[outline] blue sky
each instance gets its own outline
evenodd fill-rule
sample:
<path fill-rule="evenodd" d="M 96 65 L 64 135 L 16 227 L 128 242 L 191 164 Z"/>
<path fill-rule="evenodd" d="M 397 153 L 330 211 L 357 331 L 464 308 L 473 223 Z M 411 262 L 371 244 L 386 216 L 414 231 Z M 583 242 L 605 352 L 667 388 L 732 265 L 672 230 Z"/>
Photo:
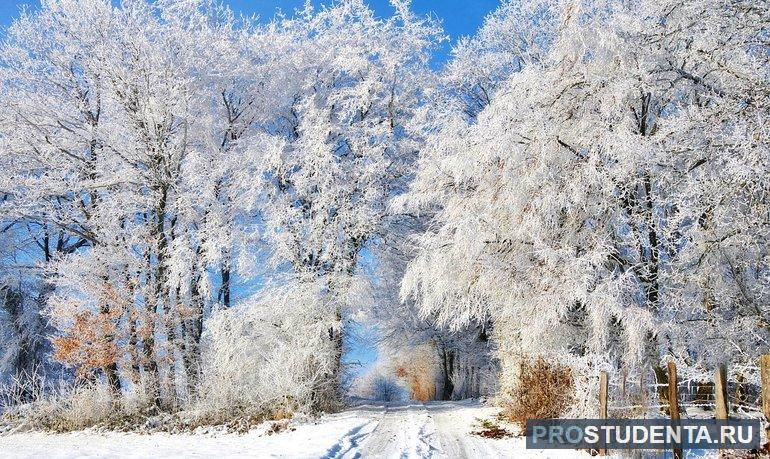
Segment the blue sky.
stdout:
<path fill-rule="evenodd" d="M 414 11 L 423 15 L 430 14 L 442 21 L 445 31 L 453 41 L 462 35 L 472 35 L 482 22 L 485 15 L 497 7 L 499 0 L 413 0 L 412 6 Z M 249 15 L 256 14 L 265 19 L 272 17 L 278 8 L 289 16 L 296 8 L 303 6 L 304 0 L 224 0 L 234 11 Z M 6 27 L 18 13 L 20 5 L 26 5 L 34 7 L 39 5 L 39 0 L 0 0 L 0 27 Z M 390 15 L 393 10 L 388 0 L 367 0 L 379 16 Z M 448 42 L 441 51 L 437 53 L 436 62 L 440 64 L 446 59 L 450 46 Z M 314 5 L 329 4 L 332 0 L 313 0 Z"/>

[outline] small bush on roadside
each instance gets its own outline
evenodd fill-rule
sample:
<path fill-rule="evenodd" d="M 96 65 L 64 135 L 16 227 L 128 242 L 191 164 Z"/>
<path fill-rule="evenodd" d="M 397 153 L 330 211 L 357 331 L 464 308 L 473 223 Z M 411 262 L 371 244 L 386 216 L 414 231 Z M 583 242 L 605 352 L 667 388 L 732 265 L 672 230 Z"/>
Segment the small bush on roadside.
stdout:
<path fill-rule="evenodd" d="M 518 382 L 514 389 L 508 394 L 510 399 L 504 413 L 507 418 L 518 425 L 524 431 L 527 419 L 543 419 L 556 418 L 562 415 L 569 409 L 574 397 L 574 393 L 571 370 L 566 367 L 549 363 L 542 358 L 539 358 L 533 362 L 522 362 Z"/>

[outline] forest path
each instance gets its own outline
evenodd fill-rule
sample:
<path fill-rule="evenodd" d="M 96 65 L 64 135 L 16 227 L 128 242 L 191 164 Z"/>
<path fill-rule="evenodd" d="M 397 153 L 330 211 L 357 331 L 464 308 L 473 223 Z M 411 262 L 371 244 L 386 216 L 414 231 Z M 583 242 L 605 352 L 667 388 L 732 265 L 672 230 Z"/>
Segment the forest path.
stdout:
<path fill-rule="evenodd" d="M 474 401 L 451 402 L 361 403 L 354 407 L 307 422 L 295 422 L 291 429 L 276 435 L 266 435 L 267 426 L 244 435 L 226 434 L 146 434 L 86 431 L 60 435 L 32 432 L 0 436 L 0 458 L 46 458 L 59 459 L 82 458 L 275 458 L 339 459 L 362 458 L 460 458 L 591 458 L 585 453 L 566 450 L 525 450 L 524 438 L 490 439 L 471 434 L 483 419 L 494 419 L 499 409 L 484 406 Z"/>
<path fill-rule="evenodd" d="M 483 406 L 475 400 L 421 403 L 415 402 L 363 405 L 346 410 L 342 414 L 368 420 L 360 430 L 354 430 L 355 446 L 351 448 L 335 448 L 334 453 L 321 457 L 333 459 L 382 458 L 388 459 L 429 458 L 475 459 L 480 458 L 552 458 L 591 457 L 586 454 L 575 451 L 543 451 L 525 450 L 524 438 L 490 439 L 472 434 L 483 419 L 494 420 L 499 409 Z M 344 436 L 338 443 L 342 445 L 350 445 Z M 364 435 L 359 435 L 363 431 L 369 432 Z"/>

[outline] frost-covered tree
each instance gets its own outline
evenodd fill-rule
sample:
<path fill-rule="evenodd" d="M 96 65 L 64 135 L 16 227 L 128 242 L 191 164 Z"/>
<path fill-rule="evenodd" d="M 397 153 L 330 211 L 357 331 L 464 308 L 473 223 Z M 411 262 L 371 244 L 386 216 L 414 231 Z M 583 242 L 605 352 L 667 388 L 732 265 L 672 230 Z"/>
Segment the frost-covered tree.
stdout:
<path fill-rule="evenodd" d="M 155 405 L 173 406 L 196 391 L 205 318 L 217 307 L 229 308 L 233 301 L 232 281 L 237 272 L 249 280 L 263 275 L 284 289 L 316 292 L 320 297 L 297 307 L 295 321 L 277 327 L 285 338 L 297 332 L 297 320 L 329 341 L 331 362 L 317 388 L 335 395 L 340 372 L 342 321 L 353 303 L 341 300 L 357 290 L 355 277 L 360 251 L 382 232 L 387 200 L 406 175 L 416 149 L 403 128 L 422 99 L 429 51 L 439 32 L 433 22 L 412 16 L 406 3 L 396 1 L 394 18 L 379 19 L 360 1 L 348 1 L 316 12 L 308 7 L 293 19 L 281 18 L 268 25 L 236 24 L 230 12 L 207 0 L 127 1 L 117 6 L 106 0 L 46 1 L 39 10 L 24 13 L 12 26 L 0 52 L 4 105 L 0 119 L 4 164 L 9 172 L 2 181 L 4 215 L 12 226 L 26 226 L 44 255 L 33 261 L 46 280 L 45 305 L 57 330 L 55 358 L 76 368 L 81 379 L 104 378 L 116 392 L 140 385 L 148 390 Z M 264 252 L 272 262 L 264 270 L 254 268 Z M 315 303 L 336 305 L 330 312 L 313 307 Z M 328 358 L 322 347 L 316 348 L 318 363 Z M 313 361 L 302 360 L 310 373 L 316 370 Z M 254 337 L 253 348 L 269 345 Z M 278 287 L 259 293 L 269 297 Z M 212 335 L 212 344 L 225 339 Z"/>
<path fill-rule="evenodd" d="M 275 42 L 286 46 L 280 53 L 290 58 L 287 112 L 280 114 L 282 123 L 275 122 L 273 147 L 265 150 L 263 173 L 265 200 L 260 208 L 265 227 L 264 233 L 275 268 L 295 273 L 291 280 L 310 278 L 323 279 L 330 302 L 337 296 L 346 296 L 358 267 L 360 254 L 366 245 L 382 235 L 389 199 L 407 174 L 415 152 L 415 144 L 406 133 L 405 126 L 423 99 L 423 87 L 429 74 L 428 63 L 429 53 L 440 31 L 431 21 L 413 16 L 406 2 L 393 2 L 397 15 L 381 20 L 360 0 L 350 0 L 316 12 L 308 6 L 297 18 L 277 22 L 272 28 L 281 31 Z M 339 308 L 324 319 L 336 353 L 337 366 L 328 377 L 339 382 L 344 322 L 349 311 Z"/>
<path fill-rule="evenodd" d="M 95 183 L 86 184 L 94 167 L 96 145 L 93 133 L 98 127 L 98 91 L 88 65 L 94 63 L 87 50 L 98 41 L 108 14 L 103 2 L 85 2 L 67 5 L 51 1 L 45 5 L 49 14 L 24 14 L 10 28 L 3 49 L 1 64 L 3 108 L 0 118 L 2 125 L 2 161 L 5 172 L 2 185 L 4 196 L 2 204 L 6 230 L 15 229 L 16 241 L 21 250 L 16 262 L 27 266 L 27 274 L 33 273 L 29 266 L 39 261 L 40 272 L 28 277 L 41 276 L 40 304 L 46 304 L 53 290 L 56 276 L 52 266 L 56 259 L 73 253 L 90 244 L 94 238 L 89 220 L 94 208 Z M 68 9 L 91 19 L 88 24 L 61 13 Z M 43 323 L 42 309 L 32 313 Z"/>
<path fill-rule="evenodd" d="M 447 64 L 442 75 L 444 87 L 439 96 L 449 98 L 459 104 L 460 111 L 473 120 L 494 99 L 508 77 L 530 65 L 538 65 L 542 63 L 556 35 L 561 4 L 560 0 L 540 0 L 530 1 L 504 0 L 498 8 L 487 16 L 479 30 L 472 37 L 462 37 L 452 49 L 452 58 Z"/>
<path fill-rule="evenodd" d="M 204 312 L 215 300 L 208 267 L 225 266 L 233 244 L 233 221 L 250 203 L 231 185 L 246 178 L 243 150 L 236 143 L 256 117 L 255 110 L 239 107 L 238 92 L 244 93 L 250 73 L 241 72 L 246 59 L 238 42 L 247 30 L 236 31 L 231 13 L 207 1 L 125 2 L 117 8 L 107 1 L 87 0 L 72 2 L 46 2 L 39 11 L 26 13 L 11 26 L 2 54 L 4 160 L 9 166 L 3 187 L 8 197 L 3 204 L 9 221 L 33 227 L 44 255 L 39 265 L 48 280 L 50 315 L 62 335 L 55 340 L 58 359 L 78 367 L 81 377 L 91 378 L 95 370 L 101 371 L 114 389 L 144 379 L 157 403 L 173 403 L 177 395 L 191 392 L 199 368 L 198 358 Z M 229 282 L 223 273 L 220 298 L 229 303 Z"/>
<path fill-rule="evenodd" d="M 411 193 L 403 202 L 409 210 L 438 209 L 434 224 L 420 238 L 421 254 L 411 262 L 404 281 L 403 295 L 418 302 L 424 314 L 457 327 L 490 316 L 494 318 L 496 337 L 508 383 L 520 357 L 533 354 L 582 356 L 594 364 L 642 361 L 656 366 L 664 358 L 680 359 L 693 366 L 700 357 L 729 348 L 732 359 L 754 357 L 764 339 L 757 327 L 765 313 L 756 301 L 764 292 L 762 224 L 762 179 L 747 177 L 748 170 L 764 175 L 762 124 L 754 106 L 767 95 L 767 45 L 763 41 L 765 14 L 742 2 L 718 1 L 703 4 L 652 2 L 610 5 L 599 2 L 565 2 L 559 6 L 554 40 L 544 40 L 539 59 L 510 74 L 474 124 L 467 125 L 461 113 L 445 116 L 445 126 L 424 151 Z M 724 251 L 731 240 L 751 255 L 745 265 Z M 713 321 L 711 336 L 689 324 L 693 321 Z M 722 228 L 716 234 L 711 211 L 720 208 Z M 504 68 L 506 62 L 490 51 L 490 58 Z M 721 298 L 720 313 L 713 307 L 716 296 Z"/>
<path fill-rule="evenodd" d="M 430 376 L 435 378 L 435 399 L 448 400 L 470 398 L 494 394 L 497 388 L 497 376 L 499 369 L 494 360 L 492 344 L 489 339 L 491 323 L 475 322 L 453 329 L 431 314 L 422 315 L 418 303 L 412 300 L 400 301 L 399 287 L 407 266 L 417 248 L 412 240 L 413 236 L 425 227 L 419 223 L 423 218 L 396 213 L 390 217 L 388 231 L 383 243 L 373 249 L 376 265 L 374 274 L 376 281 L 374 306 L 368 314 L 368 320 L 376 325 L 379 337 L 379 359 L 389 362 L 390 367 L 384 366 L 379 369 L 380 374 L 390 369 L 392 377 L 398 376 L 393 372 L 419 354 L 424 361 L 430 356 L 430 362 L 422 362 L 434 371 Z"/>
<path fill-rule="evenodd" d="M 768 350 L 766 298 L 768 294 L 767 226 L 767 176 L 768 172 L 767 103 L 770 98 L 770 48 L 766 40 L 769 12 L 757 4 L 741 1 L 712 1 L 702 3 L 648 2 L 641 14 L 655 13 L 656 22 L 649 21 L 637 29 L 640 60 L 644 71 L 639 99 L 648 101 L 637 113 L 654 147 L 660 151 L 659 163 L 650 166 L 653 176 L 651 193 L 656 201 L 662 268 L 660 276 L 660 306 L 671 319 L 664 331 L 670 354 L 698 373 L 708 372 L 715 364 L 730 361 L 738 368 L 753 365 L 760 354 Z M 644 113 L 650 116 L 644 125 Z"/>

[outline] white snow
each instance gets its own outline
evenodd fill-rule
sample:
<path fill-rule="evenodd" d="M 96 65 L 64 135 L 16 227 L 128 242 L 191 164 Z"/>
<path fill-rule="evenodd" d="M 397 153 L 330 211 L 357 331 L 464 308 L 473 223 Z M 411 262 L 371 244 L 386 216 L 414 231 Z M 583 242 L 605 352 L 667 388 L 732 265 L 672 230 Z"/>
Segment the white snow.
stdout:
<path fill-rule="evenodd" d="M 213 436 L 187 434 L 181 435 L 157 434 L 147 435 L 135 434 L 82 432 L 59 435 L 29 432 L 0 437 L 0 457 L 16 459 L 44 457 L 54 459 L 87 458 L 229 458 L 233 457 L 288 458 L 473 458 L 589 458 L 589 454 L 577 451 L 553 450 L 549 451 L 525 449 L 523 438 L 489 439 L 470 434 L 479 420 L 493 418 L 498 409 L 483 406 L 475 402 L 446 402 L 361 405 L 336 414 L 324 416 L 316 422 L 297 425 L 295 430 L 273 435 L 264 435 L 255 431 L 246 435 L 222 434 Z"/>

